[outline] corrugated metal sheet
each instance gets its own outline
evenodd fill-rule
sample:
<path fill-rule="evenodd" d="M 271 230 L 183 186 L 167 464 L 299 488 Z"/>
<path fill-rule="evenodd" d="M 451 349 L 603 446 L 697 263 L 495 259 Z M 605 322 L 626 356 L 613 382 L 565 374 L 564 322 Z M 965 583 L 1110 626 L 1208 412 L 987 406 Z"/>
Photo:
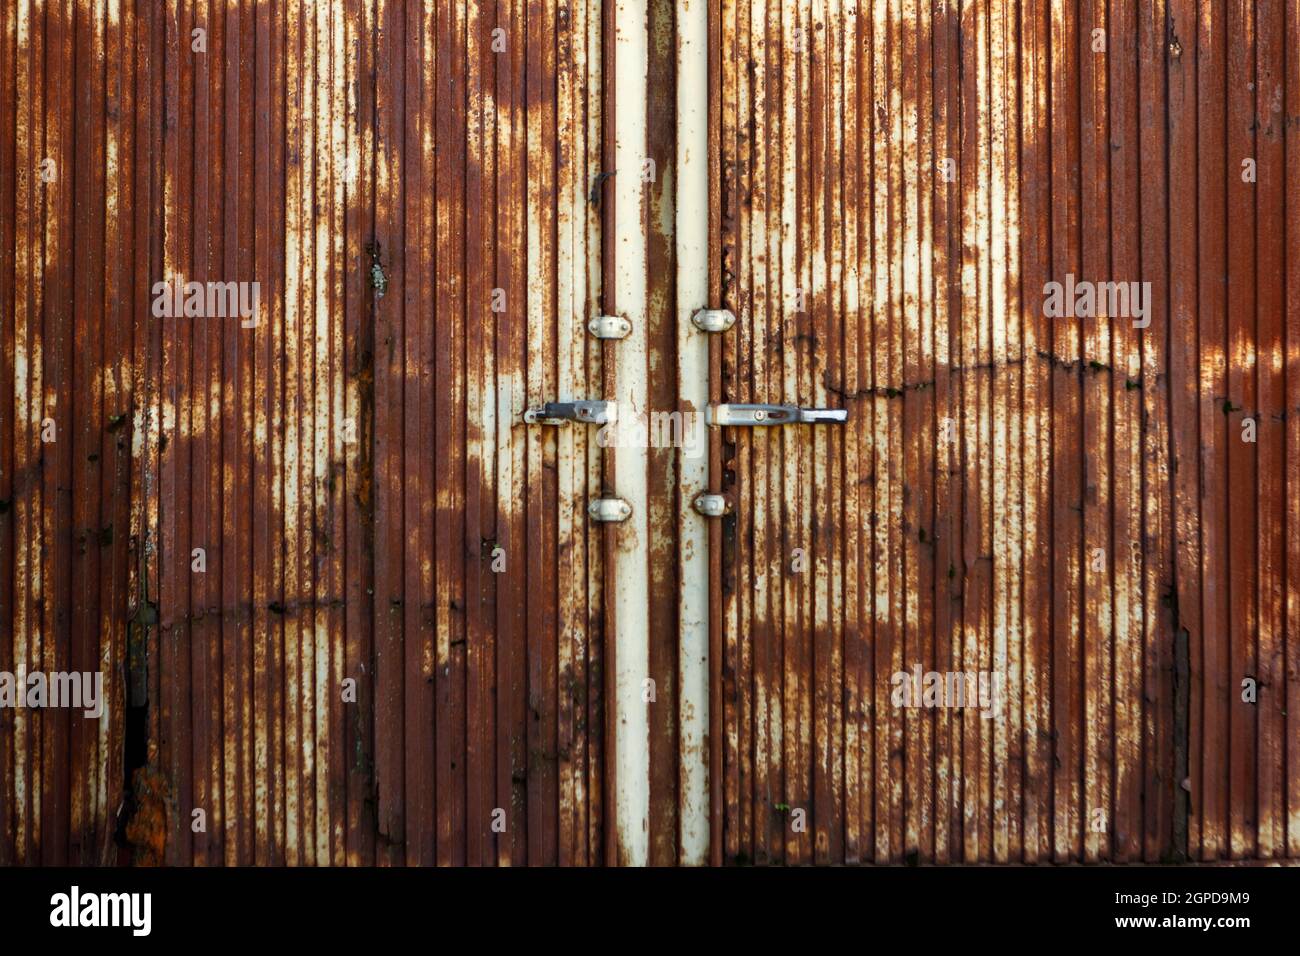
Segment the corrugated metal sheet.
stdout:
<path fill-rule="evenodd" d="M 84 29 L 91 10 L 48 12 L 29 3 L 6 3 L 0 13 L 0 310 L 3 320 L 0 368 L 0 529 L 0 672 L 109 671 L 125 657 L 127 590 L 132 579 L 131 448 L 132 330 L 141 311 L 133 308 L 135 253 L 145 247 L 137 216 L 148 209 L 131 201 L 145 167 L 122 161 L 138 135 L 126 75 L 130 43 L 116 18 L 95 30 Z M 107 679 L 108 715 L 100 722 L 68 710 L 0 709 L 0 863 L 105 863 L 113 858 L 115 815 L 122 795 L 123 683 Z M 82 83 L 74 81 L 73 63 L 85 64 Z"/>
<path fill-rule="evenodd" d="M 694 0 L 499 0 L 494 4 L 392 0 L 14 0 L 0 9 L 0 672 L 103 670 L 108 714 L 0 708 L 0 863 L 342 864 L 673 863 L 699 853 L 688 701 L 680 681 L 681 556 L 699 544 L 686 521 L 681 448 L 602 449 L 592 428 L 523 425 L 526 406 L 636 391 L 648 412 L 683 410 L 675 269 L 675 33 Z M 709 6 L 709 305 L 734 309 L 738 325 L 710 342 L 710 399 L 849 408 L 848 425 L 712 430 L 711 489 L 732 495 L 733 514 L 710 524 L 710 852 L 715 862 L 1223 859 L 1300 857 L 1300 171 L 1289 152 L 1300 150 L 1300 8 L 1293 2 L 723 0 Z M 1151 281 L 1151 324 L 1045 317 L 1041 288 L 1066 278 Z M 912 669 L 1005 674 L 1005 713 L 894 707 L 891 675 Z M 154 315 L 156 283 L 259 282 L 259 322 Z M 644 470 L 645 514 L 623 527 L 591 524 L 586 502 L 615 494 L 627 465 Z M 644 779 L 617 781 L 612 757 L 622 718 L 644 707 Z M 635 360 L 586 334 L 587 318 L 636 308 Z M 645 55 L 643 104 L 615 90 L 616 52 Z M 610 707 L 616 645 L 645 656 L 620 662 L 634 696 Z"/>
<path fill-rule="evenodd" d="M 600 452 L 588 430 L 528 428 L 519 419 L 527 403 L 600 394 L 600 344 L 584 331 L 600 294 L 599 191 L 587 198 L 601 168 L 601 5 L 594 3 L 449 3 L 21 2 L 0 12 L 4 249 L 0 288 L 5 324 L 0 432 L 3 436 L 0 669 L 18 659 L 107 670 L 116 696 L 102 728 L 51 712 L 0 714 L 0 862 L 110 859 L 127 775 L 137 775 L 120 819 L 137 861 L 174 863 L 582 863 L 600 861 L 605 847 L 601 551 L 583 510 L 600 485 Z M 151 317 L 152 283 L 172 279 L 259 281 L 263 311 L 255 330 L 230 320 Z M 127 680 L 146 680 L 135 711 L 122 706 Z M 39 444 L 41 418 L 57 419 L 58 443 Z M 139 645 L 126 674 L 127 627 L 137 625 Z M 35 173 L 49 156 L 59 176 L 43 185 Z"/>
<path fill-rule="evenodd" d="M 715 16 L 716 292 L 743 319 L 722 350 L 722 399 L 850 408 L 849 426 L 725 431 L 723 467 L 739 506 L 726 525 L 718 598 L 723 627 L 715 737 L 722 740 L 720 822 L 727 861 L 1030 861 L 1272 858 L 1300 853 L 1299 672 L 1300 446 L 1300 235 L 1296 215 L 1300 72 L 1282 50 L 1297 47 L 1300 13 L 1293 3 L 965 3 L 724 0 Z M 918 666 L 922 672 L 996 671 L 1007 677 L 1005 714 L 985 720 L 973 709 L 895 707 L 891 676 Z M 1150 281 L 1154 301 L 1147 329 L 1125 320 L 1045 318 L 1043 284 L 1069 275 L 1092 281 Z M 1243 182 L 1243 159 L 1255 159 L 1259 181 Z M 1243 702 L 1245 679 L 1257 682 L 1258 702 Z M 1241 440 L 1247 416 L 1258 430 L 1255 444 Z"/>

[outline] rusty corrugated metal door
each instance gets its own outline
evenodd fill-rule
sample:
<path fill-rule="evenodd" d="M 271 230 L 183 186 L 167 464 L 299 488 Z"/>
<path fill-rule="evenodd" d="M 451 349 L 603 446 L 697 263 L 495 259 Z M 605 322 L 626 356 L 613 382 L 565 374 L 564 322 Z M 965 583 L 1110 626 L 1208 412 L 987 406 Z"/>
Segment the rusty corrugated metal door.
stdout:
<path fill-rule="evenodd" d="M 722 344 L 714 400 L 846 407 L 848 424 L 723 429 L 714 481 L 736 497 L 735 514 L 724 521 L 714 599 L 722 627 L 713 701 L 719 859 L 767 862 L 1149 860 L 1295 857 L 1300 851 L 1298 552 L 1300 330 L 1295 161 L 1300 71 L 1282 50 L 1297 47 L 1300 13 L 1294 4 L 890 2 L 724 0 L 713 13 L 714 305 L 732 309 L 740 320 Z M 983 677 L 994 707 L 927 706 L 929 674 Z M 1057 316 L 1050 303 L 1052 281 L 1071 306 Z M 1107 300 L 1089 314 L 1077 289 Z"/>
<path fill-rule="evenodd" d="M 592 863 L 606 847 L 603 532 L 584 511 L 602 489 L 602 452 L 589 428 L 524 425 L 526 406 L 601 395 L 603 344 L 585 330 L 601 296 L 603 6 L 596 2 L 228 2 L 20 2 L 0 9 L 0 230 L 4 358 L 0 366 L 0 669 L 103 669 L 112 696 L 102 724 L 63 712 L 0 711 L 0 862 L 331 863 Z M 234 282 L 257 301 L 251 317 L 185 312 L 190 283 Z M 41 443 L 44 420 L 58 427 L 58 442 Z"/>
<path fill-rule="evenodd" d="M 162 131 L 166 196 L 172 161 L 200 148 L 209 102 L 247 125 L 241 153 L 226 137 L 210 153 L 228 159 L 218 190 L 227 255 L 247 255 L 245 274 L 269 277 L 268 315 L 256 338 L 225 337 L 221 438 L 192 426 L 194 455 L 222 466 L 227 513 L 206 515 L 217 551 L 204 582 L 221 582 L 221 615 L 190 621 L 212 598 L 197 599 L 182 566 L 161 558 L 158 700 L 150 755 L 181 807 L 210 806 L 208 832 L 192 835 L 188 812 L 171 813 L 166 857 L 170 862 L 405 863 L 582 863 L 600 859 L 603 820 L 600 554 L 582 513 L 590 490 L 599 486 L 599 454 L 585 430 L 527 427 L 524 407 L 585 394 L 600 377 L 600 352 L 583 327 L 599 293 L 599 224 L 585 187 L 599 167 L 600 18 L 598 5 L 506 4 L 490 19 L 475 4 L 292 4 L 259 26 L 237 6 L 214 11 L 209 61 L 180 56 L 162 81 L 177 122 Z M 185 555 L 197 541 L 196 516 L 167 510 L 168 484 L 199 479 L 182 446 L 159 448 L 161 548 Z M 182 8 L 158 25 L 165 50 L 190 33 L 201 11 Z M 180 401 L 196 381 L 169 377 L 164 345 L 162 391 Z M 198 275 L 182 228 L 174 267 Z M 235 204 L 257 185 L 268 190 L 267 204 Z M 270 107 L 260 131 L 242 100 Z M 178 161 L 176 190 L 201 193 Z M 183 368 L 192 347 L 182 333 L 176 344 Z M 337 689 L 355 680 L 355 705 Z"/>
<path fill-rule="evenodd" d="M 127 624 L 123 613 L 134 554 L 130 547 L 131 409 L 130 338 L 145 300 L 132 297 L 137 168 L 123 159 L 135 141 L 128 76 L 129 36 L 114 19 L 93 30 L 91 6 L 21 3 L 0 7 L 0 395 L 0 671 L 24 693 L 27 677 L 101 673 L 106 700 L 100 720 L 79 709 L 46 710 L 17 706 L 14 685 L 0 688 L 0 864 L 110 863 L 115 854 L 115 817 L 122 798 L 123 686 L 114 666 L 125 657 Z"/>
<path fill-rule="evenodd" d="M 18 0 L 0 6 L 0 673 L 103 673 L 105 713 L 0 706 L 0 863 L 390 864 L 1155 860 L 1300 857 L 1300 219 L 1297 214 L 1300 10 L 1295 3 L 756 0 L 501 0 L 493 5 L 405 0 Z M 707 388 L 708 402 L 847 409 L 847 423 L 711 429 L 706 470 L 690 445 Z M 615 401 L 631 433 L 523 421 L 526 408 L 575 400 Z M 926 707 L 927 675 L 969 675 L 992 707 Z M 1075 290 L 1113 281 L 1105 296 L 1101 319 L 1076 311 Z M 737 316 L 720 335 L 686 326 L 703 306 Z M 586 510 L 595 499 L 630 502 L 625 521 L 600 524 Z M 731 513 L 709 519 L 691 509 L 698 491 L 725 494 Z M 630 323 L 623 338 L 597 339 L 586 324 L 598 315 Z"/>

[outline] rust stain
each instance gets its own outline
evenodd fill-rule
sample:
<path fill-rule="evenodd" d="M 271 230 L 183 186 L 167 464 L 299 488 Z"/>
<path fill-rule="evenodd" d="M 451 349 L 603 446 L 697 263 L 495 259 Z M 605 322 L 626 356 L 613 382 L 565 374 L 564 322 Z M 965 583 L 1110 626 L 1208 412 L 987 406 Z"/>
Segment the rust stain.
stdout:
<path fill-rule="evenodd" d="M 1293 752 L 1294 647 L 1285 606 L 1300 605 L 1289 551 L 1276 531 L 1300 508 L 1289 375 L 1282 288 L 1254 277 L 1295 272 L 1282 193 L 1294 179 L 1274 126 L 1236 122 L 1298 92 L 1280 84 L 1280 51 L 1300 27 L 1279 5 L 1262 14 L 1175 1 L 1147 5 L 848 3 L 768 1 L 710 9 L 718 69 L 711 87 L 714 292 L 741 320 L 719 347 L 721 399 L 849 407 L 846 429 L 725 430 L 715 438 L 714 470 L 737 504 L 714 534 L 714 759 L 715 862 L 1065 862 L 1294 857 L 1297 779 L 1280 755 Z M 981 673 L 1006 681 L 1001 713 L 898 705 L 897 675 L 918 672 Z M 1048 316 L 1046 282 L 1149 282 L 1144 315 Z M 1247 185 L 1233 157 L 1259 154 L 1272 175 Z M 1246 417 L 1262 430 L 1243 442 Z"/>
<path fill-rule="evenodd" d="M 67 3 L 0 4 L 0 648 L 0 671 L 102 670 L 107 711 L 99 722 L 66 712 L 0 711 L 0 864 L 593 865 L 614 860 L 611 594 L 618 537 L 586 518 L 586 501 L 608 494 L 612 455 L 585 426 L 524 426 L 527 405 L 608 396 L 615 343 L 588 336 L 585 322 L 619 300 L 610 281 L 622 230 L 647 229 L 650 411 L 680 411 L 674 381 L 674 25 L 670 0 L 650 0 L 647 157 L 655 162 L 644 222 L 617 223 L 600 187 L 644 171 L 612 169 L 615 4 L 607 0 Z M 710 486 L 729 495 L 730 514 L 709 524 L 711 849 L 714 863 L 1197 861 L 1300 858 L 1300 203 L 1300 78 L 1285 53 L 1300 46 L 1296 4 L 1193 3 L 726 0 L 709 6 L 710 301 L 739 320 L 710 343 L 710 400 L 847 407 L 847 426 L 710 431 Z M 647 527 L 651 753 L 649 857 L 678 862 L 675 451 L 651 448 Z M 1006 689 L 999 713 L 895 705 L 897 675 L 998 674 Z M 1149 281 L 1148 321 L 1045 313 L 1046 283 Z M 156 313 L 158 283 L 257 283 L 257 321 Z"/>
<path fill-rule="evenodd" d="M 133 809 L 125 828 L 125 837 L 132 854 L 132 864 L 139 866 L 163 866 L 167 860 L 165 852 L 169 825 L 168 821 L 172 812 L 169 803 L 166 779 L 156 768 L 143 767 L 136 770 L 132 778 L 132 791 Z"/>
<path fill-rule="evenodd" d="M 604 8 L 593 0 L 510 1 L 488 8 L 458 0 L 132 5 L 109 0 L 100 4 L 6 4 L 0 12 L 0 149 L 18 162 L 0 167 L 0 302 L 7 317 L 0 368 L 0 669 L 102 665 L 109 704 L 103 725 L 25 712 L 0 719 L 0 863 L 111 860 L 119 850 L 140 864 L 589 864 L 605 857 L 602 533 L 585 519 L 585 502 L 601 484 L 602 452 L 586 433 L 523 426 L 524 401 L 600 397 L 601 344 L 585 332 L 601 295 L 601 219 L 585 198 L 601 171 Z M 256 322 L 157 312 L 155 284 L 257 283 Z M 125 801 L 136 807 L 119 834 L 108 816 Z M 59 440 L 41 442 L 46 418 Z"/>

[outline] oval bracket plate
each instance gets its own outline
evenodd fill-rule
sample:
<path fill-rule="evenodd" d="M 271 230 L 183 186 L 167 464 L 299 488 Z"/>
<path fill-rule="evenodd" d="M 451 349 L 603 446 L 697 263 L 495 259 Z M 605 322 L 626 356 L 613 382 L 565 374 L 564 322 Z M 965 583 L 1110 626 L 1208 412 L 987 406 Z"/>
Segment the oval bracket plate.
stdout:
<path fill-rule="evenodd" d="M 590 320 L 588 327 L 589 332 L 598 339 L 621 339 L 630 334 L 632 326 L 630 320 L 621 316 L 599 316 Z"/>
<path fill-rule="evenodd" d="M 693 506 L 698 513 L 706 517 L 722 517 L 731 512 L 731 503 L 726 495 L 718 494 L 702 493 L 694 499 Z"/>
<path fill-rule="evenodd" d="M 631 505 L 626 501 L 620 498 L 602 498 L 592 500 L 588 506 L 588 513 L 592 520 L 603 522 L 621 522 L 627 519 L 632 513 Z"/>
<path fill-rule="evenodd" d="M 735 324 L 735 315 L 729 309 L 701 309 L 692 316 L 692 321 L 698 330 L 708 333 L 720 333 L 728 331 Z"/>

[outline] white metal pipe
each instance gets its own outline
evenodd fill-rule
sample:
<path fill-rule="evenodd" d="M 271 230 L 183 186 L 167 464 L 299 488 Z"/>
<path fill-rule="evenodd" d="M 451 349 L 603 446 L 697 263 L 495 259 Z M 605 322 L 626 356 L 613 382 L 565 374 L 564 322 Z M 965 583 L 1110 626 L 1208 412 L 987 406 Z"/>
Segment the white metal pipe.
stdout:
<path fill-rule="evenodd" d="M 693 416 L 700 430 L 708 400 L 709 334 L 697 330 L 691 320 L 696 311 L 708 306 L 708 14 L 705 0 L 676 0 L 676 100 L 675 215 L 678 388 L 684 416 Z M 679 659 L 680 861 L 688 865 L 706 865 L 709 854 L 709 635 L 708 631 L 709 565 L 707 520 L 690 505 L 698 494 L 708 490 L 708 455 L 699 443 L 687 443 L 679 452 L 679 501 L 678 528 L 680 539 L 679 630 Z"/>
<path fill-rule="evenodd" d="M 641 867 L 648 863 L 649 827 L 649 719 L 646 682 L 649 678 L 648 450 L 639 442 L 637 447 L 615 447 L 612 485 L 617 495 L 632 506 L 631 516 L 625 522 L 605 526 L 617 538 L 614 573 L 616 825 L 619 863 Z M 648 413 L 646 189 L 641 170 L 647 153 L 648 0 L 617 0 L 615 21 L 614 134 L 615 300 L 617 311 L 631 322 L 631 333 L 613 345 L 615 393 L 621 419 L 644 420 Z"/>

